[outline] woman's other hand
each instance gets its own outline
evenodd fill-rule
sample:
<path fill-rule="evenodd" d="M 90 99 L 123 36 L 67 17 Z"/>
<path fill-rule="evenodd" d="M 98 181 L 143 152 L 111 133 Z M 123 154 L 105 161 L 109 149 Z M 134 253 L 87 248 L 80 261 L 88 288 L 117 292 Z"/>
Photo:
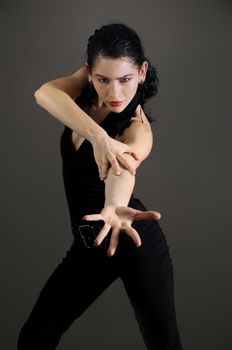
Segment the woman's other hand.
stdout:
<path fill-rule="evenodd" d="M 134 153 L 128 145 L 122 142 L 116 140 L 107 135 L 99 139 L 93 139 L 92 143 L 95 160 L 98 166 L 100 179 L 103 180 L 107 178 L 108 171 L 109 167 L 109 163 L 111 164 L 113 171 L 114 175 L 120 175 L 121 169 L 119 163 L 120 162 L 122 166 L 128 170 L 132 175 L 135 175 L 136 170 L 129 158 L 126 154 L 130 154 L 135 160 L 139 160 L 138 154 Z"/>
<path fill-rule="evenodd" d="M 96 221 L 103 220 L 105 223 L 99 233 L 94 242 L 96 246 L 100 245 L 104 238 L 106 237 L 112 227 L 112 233 L 108 250 L 107 251 L 107 255 L 110 256 L 114 255 L 118 243 L 120 231 L 121 230 L 125 231 L 133 240 L 136 246 L 138 247 L 141 245 L 141 241 L 140 237 L 138 233 L 131 225 L 133 221 L 140 220 L 149 220 L 153 219 L 158 220 L 161 218 L 161 213 L 154 211 L 142 211 L 129 207 L 123 207 L 112 205 L 108 205 L 103 208 L 100 214 L 90 214 L 86 215 L 81 219 L 89 221 Z"/>

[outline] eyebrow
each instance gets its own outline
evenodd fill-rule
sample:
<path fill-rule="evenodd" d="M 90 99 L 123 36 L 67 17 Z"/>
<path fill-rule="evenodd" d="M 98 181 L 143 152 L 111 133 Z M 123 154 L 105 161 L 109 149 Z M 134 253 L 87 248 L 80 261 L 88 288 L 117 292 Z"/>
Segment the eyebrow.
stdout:
<path fill-rule="evenodd" d="M 134 74 L 129 74 L 125 75 L 121 77 L 117 78 L 117 79 L 121 79 L 126 77 L 129 76 L 133 75 Z M 104 76 L 100 74 L 95 74 L 95 76 L 97 76 L 108 79 L 110 78 Z"/>

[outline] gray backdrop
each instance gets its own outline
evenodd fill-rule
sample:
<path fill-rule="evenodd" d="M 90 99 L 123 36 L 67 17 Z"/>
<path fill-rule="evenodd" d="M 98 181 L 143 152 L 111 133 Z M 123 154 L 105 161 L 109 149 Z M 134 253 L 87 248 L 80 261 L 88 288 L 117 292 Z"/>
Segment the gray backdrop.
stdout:
<path fill-rule="evenodd" d="M 11 1 L 1 1 L 1 156 L 1 281 L 1 348 L 5 350 L 15 349 L 18 332 L 25 321 L 44 283 L 65 254 L 72 241 L 67 205 L 62 180 L 59 140 L 64 126 L 36 104 L 33 94 L 42 83 L 75 72 L 84 62 L 84 55 L 88 38 L 100 25 L 120 20 L 135 29 L 141 37 L 147 56 L 158 69 L 160 81 L 159 94 L 146 105 L 158 123 L 152 124 L 154 135 L 154 145 L 151 154 L 138 170 L 135 193 L 149 209 L 161 211 L 162 217 L 160 223 L 167 238 L 175 270 L 175 294 L 177 318 L 184 348 L 190 350 L 226 350 L 232 345 L 231 326 L 231 201 L 231 149 L 230 145 L 231 131 L 231 20 L 232 8 L 230 1 L 167 1 L 161 0 L 136 2 L 132 1 L 99 1 L 95 3 L 88 1 Z M 85 349 L 105 349 L 140 350 L 145 349 L 134 315 L 121 282 L 117 280 L 80 319 L 76 321 L 61 339 L 58 350 Z"/>

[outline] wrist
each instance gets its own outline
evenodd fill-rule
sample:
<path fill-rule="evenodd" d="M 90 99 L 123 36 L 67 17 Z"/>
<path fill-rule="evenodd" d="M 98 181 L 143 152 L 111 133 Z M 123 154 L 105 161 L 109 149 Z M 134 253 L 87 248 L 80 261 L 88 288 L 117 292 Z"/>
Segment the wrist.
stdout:
<path fill-rule="evenodd" d="M 123 206 L 121 202 L 114 200 L 110 199 L 109 201 L 106 200 L 104 204 L 104 207 L 109 207 L 114 208 L 118 206 Z"/>
<path fill-rule="evenodd" d="M 89 134 L 87 138 L 89 142 L 93 145 L 93 144 L 97 144 L 99 142 L 103 139 L 109 137 L 109 136 L 105 130 L 101 127 L 99 125 L 95 125 L 89 132 Z"/>
<path fill-rule="evenodd" d="M 117 194 L 115 197 L 111 195 L 111 197 L 109 198 L 105 198 L 104 207 L 127 207 L 129 202 L 128 196 L 120 196 L 120 198 L 119 199 Z"/>
<path fill-rule="evenodd" d="M 106 207 L 109 208 L 115 209 L 118 205 L 117 206 L 114 202 L 113 204 L 112 201 L 110 202 L 105 202 L 104 207 L 105 209 Z"/>

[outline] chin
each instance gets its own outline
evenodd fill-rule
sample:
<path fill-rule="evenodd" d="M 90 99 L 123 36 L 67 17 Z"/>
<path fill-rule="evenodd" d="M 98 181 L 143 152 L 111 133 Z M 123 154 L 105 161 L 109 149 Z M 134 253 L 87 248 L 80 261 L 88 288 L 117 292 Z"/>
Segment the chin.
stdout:
<path fill-rule="evenodd" d="M 123 106 L 123 107 L 118 108 L 120 107 L 111 107 L 111 111 L 115 113 L 119 113 L 123 111 L 126 107 Z"/>

